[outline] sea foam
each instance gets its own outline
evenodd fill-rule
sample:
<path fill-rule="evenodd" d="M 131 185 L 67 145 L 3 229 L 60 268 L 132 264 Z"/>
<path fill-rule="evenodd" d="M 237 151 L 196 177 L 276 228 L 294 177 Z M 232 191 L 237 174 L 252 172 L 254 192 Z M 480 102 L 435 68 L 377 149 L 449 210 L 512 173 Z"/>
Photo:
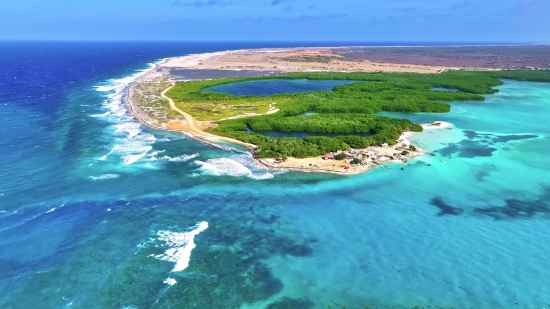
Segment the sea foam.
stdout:
<path fill-rule="evenodd" d="M 99 118 L 108 116 L 108 115 L 112 113 L 109 111 L 106 112 L 102 114 L 89 115 L 92 117 L 99 117 Z"/>
<path fill-rule="evenodd" d="M 199 165 L 204 175 L 221 176 L 246 177 L 259 180 L 262 179 L 267 179 L 275 177 L 271 173 L 267 172 L 267 169 L 258 170 L 254 172 L 248 167 L 242 163 L 234 160 L 238 158 L 218 158 L 216 159 L 210 159 L 204 162 L 199 160 L 195 161 L 195 164 Z"/>
<path fill-rule="evenodd" d="M 97 160 L 101 161 L 106 161 L 111 157 L 124 165 L 132 165 L 146 157 L 152 157 L 151 149 L 156 140 L 155 135 L 143 132 L 141 124 L 135 120 L 129 112 L 124 101 L 126 95 L 125 91 L 131 83 L 151 70 L 155 64 L 150 64 L 148 68 L 143 70 L 138 71 L 134 74 L 118 79 L 111 79 L 100 85 L 94 87 L 96 91 L 103 93 L 105 99 L 102 104 L 105 112 L 91 115 L 93 117 L 111 124 L 105 128 L 107 134 L 114 136 L 114 141 L 109 152 Z M 138 166 L 150 168 L 150 163 L 146 163 Z M 95 178 L 89 177 L 94 180 L 101 180 L 107 178 Z"/>
<path fill-rule="evenodd" d="M 185 162 L 196 158 L 200 156 L 200 154 L 196 153 L 195 154 L 187 155 L 183 155 L 175 157 L 164 156 L 160 158 L 158 159 L 162 161 L 177 162 Z"/>
<path fill-rule="evenodd" d="M 178 282 L 174 279 L 169 277 L 167 278 L 162 282 L 165 284 L 167 284 L 171 286 L 175 285 Z"/>
<path fill-rule="evenodd" d="M 90 179 L 96 181 L 100 180 L 113 179 L 120 177 L 120 175 L 118 174 L 102 174 L 104 175 L 94 176 L 89 176 Z"/>
<path fill-rule="evenodd" d="M 208 228 L 208 222 L 199 222 L 191 231 L 181 233 L 169 231 L 157 231 L 158 240 L 165 242 L 165 246 L 168 247 L 163 254 L 153 255 L 155 258 L 175 263 L 175 265 L 172 272 L 178 272 L 183 270 L 189 266 L 191 252 L 196 246 L 194 242 L 195 236 Z"/>

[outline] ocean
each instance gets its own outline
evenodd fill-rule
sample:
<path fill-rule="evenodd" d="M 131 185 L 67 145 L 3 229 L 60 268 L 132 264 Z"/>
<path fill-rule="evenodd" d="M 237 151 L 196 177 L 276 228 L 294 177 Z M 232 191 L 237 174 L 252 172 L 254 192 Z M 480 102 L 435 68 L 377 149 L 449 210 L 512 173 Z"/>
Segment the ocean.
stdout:
<path fill-rule="evenodd" d="M 229 145 L 217 149 L 186 138 L 182 133 L 155 131 L 133 120 L 123 101 L 128 84 L 163 58 L 195 53 L 247 48 L 334 45 L 325 43 L 39 42 L 0 42 L 0 268 L 0 308 L 414 308 L 550 308 L 550 248 L 548 244 L 550 212 L 550 126 L 550 84 L 506 80 L 485 102 L 454 102 L 450 114 L 386 115 L 426 123 L 439 120 L 453 123 L 453 128 L 427 130 L 412 137 L 414 143 L 430 152 L 402 170 L 399 165 L 351 177 L 275 171 L 256 164 L 245 150 Z"/>

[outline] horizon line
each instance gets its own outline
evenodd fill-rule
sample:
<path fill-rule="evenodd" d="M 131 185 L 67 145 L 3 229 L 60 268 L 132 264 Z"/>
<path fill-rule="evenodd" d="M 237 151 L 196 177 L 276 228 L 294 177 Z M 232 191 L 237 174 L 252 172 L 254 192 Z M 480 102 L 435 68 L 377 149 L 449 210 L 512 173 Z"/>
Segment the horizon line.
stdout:
<path fill-rule="evenodd" d="M 0 42 L 114 42 L 129 43 L 136 42 L 179 43 L 320 43 L 324 44 L 343 43 L 353 43 L 382 44 L 389 44 L 395 46 L 394 44 L 407 44 L 406 46 L 412 47 L 417 46 L 426 46 L 424 45 L 408 45 L 411 44 L 446 44 L 450 45 L 465 44 L 462 46 L 489 45 L 497 46 L 500 45 L 550 45 L 550 42 L 542 42 L 526 41 L 522 42 L 486 41 L 467 41 L 463 40 L 449 41 L 424 41 L 420 40 L 414 41 L 406 41 L 390 40 L 386 41 L 364 40 L 296 40 L 292 39 L 286 40 L 201 40 L 197 39 L 181 40 L 180 39 L 174 40 L 140 39 L 0 39 Z"/>

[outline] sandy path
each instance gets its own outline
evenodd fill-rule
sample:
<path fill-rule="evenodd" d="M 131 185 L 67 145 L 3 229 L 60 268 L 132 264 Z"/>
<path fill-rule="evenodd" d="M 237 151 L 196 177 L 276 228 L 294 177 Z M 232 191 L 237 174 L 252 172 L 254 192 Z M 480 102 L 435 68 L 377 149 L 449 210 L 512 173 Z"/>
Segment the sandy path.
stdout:
<path fill-rule="evenodd" d="M 170 86 L 161 93 L 161 97 L 168 100 L 171 109 L 177 112 L 184 117 L 187 123 L 181 126 L 183 130 L 189 133 L 192 133 L 195 138 L 202 140 L 210 141 L 214 139 L 230 143 L 241 145 L 251 149 L 257 148 L 257 146 L 252 144 L 241 142 L 241 141 L 225 137 L 215 135 L 204 131 L 200 129 L 197 125 L 195 120 L 192 116 L 178 108 L 173 100 L 165 94 L 174 87 L 176 83 L 172 83 Z"/>

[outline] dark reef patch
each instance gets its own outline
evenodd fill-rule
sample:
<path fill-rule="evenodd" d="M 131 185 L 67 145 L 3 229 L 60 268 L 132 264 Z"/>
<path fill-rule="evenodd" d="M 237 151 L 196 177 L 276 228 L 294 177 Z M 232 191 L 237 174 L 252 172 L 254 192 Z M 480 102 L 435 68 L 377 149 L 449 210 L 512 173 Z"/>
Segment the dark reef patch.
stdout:
<path fill-rule="evenodd" d="M 492 153 L 498 149 L 493 147 L 489 147 L 483 143 L 474 141 L 465 140 L 459 143 L 462 147 L 458 157 L 472 158 L 479 157 L 488 157 L 492 156 Z"/>
<path fill-rule="evenodd" d="M 457 143 L 451 144 L 447 144 L 447 146 L 436 151 L 433 153 L 438 153 L 443 156 L 448 156 L 456 154 L 460 157 L 468 158 L 483 157 L 491 157 L 493 153 L 499 149 L 492 147 L 497 144 L 503 144 L 512 141 L 536 138 L 539 136 L 532 134 L 519 135 L 515 134 L 509 135 L 501 135 L 481 133 L 474 131 L 464 131 L 467 138 Z"/>
<path fill-rule="evenodd" d="M 313 255 L 313 250 L 309 246 L 300 244 L 283 244 L 281 250 L 283 254 L 285 254 L 297 257 L 309 257 Z"/>
<path fill-rule="evenodd" d="M 438 216 L 442 216 L 447 215 L 456 216 L 461 215 L 464 211 L 463 209 L 455 207 L 453 207 L 444 202 L 440 197 L 434 197 L 429 203 L 436 207 L 441 210 L 440 211 L 437 215 Z"/>
<path fill-rule="evenodd" d="M 546 186 L 542 188 L 542 193 L 533 199 L 504 199 L 504 206 L 499 206 L 477 207 L 467 211 L 468 215 L 482 215 L 497 220 L 506 220 L 529 219 L 538 216 L 550 218 L 550 186 Z M 438 216 L 450 215 L 455 216 L 466 214 L 466 212 L 464 208 L 455 207 L 445 202 L 439 197 L 434 197 L 429 203 L 441 210 L 437 215 Z"/>
<path fill-rule="evenodd" d="M 267 309 L 307 309 L 314 308 L 315 304 L 310 300 L 307 298 L 299 298 L 301 299 L 285 297 L 280 300 L 269 304 L 266 308 Z"/>
<path fill-rule="evenodd" d="M 505 143 L 509 141 L 519 140 L 536 138 L 539 136 L 532 134 L 527 134 L 525 135 L 509 135 L 493 137 L 492 139 L 493 143 Z"/>
<path fill-rule="evenodd" d="M 474 176 L 477 182 L 483 182 L 487 176 L 489 176 L 492 171 L 498 171 L 499 169 L 496 165 L 492 164 L 489 164 L 485 165 L 483 170 L 478 171 Z"/>
<path fill-rule="evenodd" d="M 526 219 L 531 218 L 537 215 L 550 215 L 550 186 L 548 186 L 543 188 L 543 192 L 536 199 L 530 200 L 510 199 L 506 199 L 504 206 L 495 206 L 484 208 L 475 208 L 473 212 L 483 215 L 488 216 L 496 220 L 517 219 Z"/>
<path fill-rule="evenodd" d="M 49 308 L 65 307 L 66 303 L 55 291 L 67 289 L 67 286 L 81 286 L 91 291 L 90 296 L 78 300 L 82 308 L 120 308 L 126 306 L 148 308 L 158 299 L 155 308 L 239 308 L 242 304 L 268 300 L 284 288 L 283 283 L 263 261 L 274 256 L 293 256 L 308 257 L 313 255 L 311 244 L 319 241 L 313 235 L 298 229 L 286 229 L 283 234 L 272 227 L 286 218 L 277 212 L 263 211 L 262 218 L 255 215 L 254 210 L 267 209 L 268 205 L 251 196 L 216 194 L 211 193 L 183 198 L 171 197 L 132 200 L 130 208 L 125 200 L 96 203 L 71 204 L 57 211 L 52 215 L 60 215 L 66 210 L 78 208 L 86 224 L 76 224 L 74 233 L 81 234 L 87 245 L 60 247 L 65 258 L 64 263 L 57 265 L 46 265 L 48 271 L 35 274 L 31 280 L 17 286 L 11 293 L 12 297 L 1 305 L 7 308 L 33 307 L 29 304 L 40 303 Z M 193 250 L 188 268 L 180 272 L 171 272 L 175 264 L 151 257 L 162 253 L 168 248 L 163 241 L 158 239 L 157 231 L 184 232 L 197 223 L 204 220 L 209 222 L 209 227 L 195 237 L 196 246 Z M 106 282 L 100 286 L 90 286 L 85 280 L 91 277 L 104 277 Z M 22 298 L 28 290 L 45 291 L 49 293 L 36 293 L 31 297 Z M 169 288 L 162 282 L 169 277 L 178 282 Z M 246 197 L 247 207 L 240 207 Z M 101 265 L 96 267 L 85 267 L 81 265 Z M 178 218 L 178 224 L 174 226 L 174 217 Z M 132 229 L 128 229 L 128 222 L 132 222 Z M 17 269 L 18 264 L 7 263 Z M 267 224 L 258 224 L 261 219 Z M 106 212 L 109 207 L 112 211 Z"/>
<path fill-rule="evenodd" d="M 271 214 L 273 215 L 268 216 L 258 215 L 257 217 L 258 221 L 259 221 L 265 224 L 272 224 L 276 222 L 279 218 L 279 216 L 275 215 Z"/>
<path fill-rule="evenodd" d="M 473 131 L 466 130 L 465 132 L 464 130 L 464 133 L 468 139 L 473 139 L 478 137 L 478 136 L 477 132 Z"/>

